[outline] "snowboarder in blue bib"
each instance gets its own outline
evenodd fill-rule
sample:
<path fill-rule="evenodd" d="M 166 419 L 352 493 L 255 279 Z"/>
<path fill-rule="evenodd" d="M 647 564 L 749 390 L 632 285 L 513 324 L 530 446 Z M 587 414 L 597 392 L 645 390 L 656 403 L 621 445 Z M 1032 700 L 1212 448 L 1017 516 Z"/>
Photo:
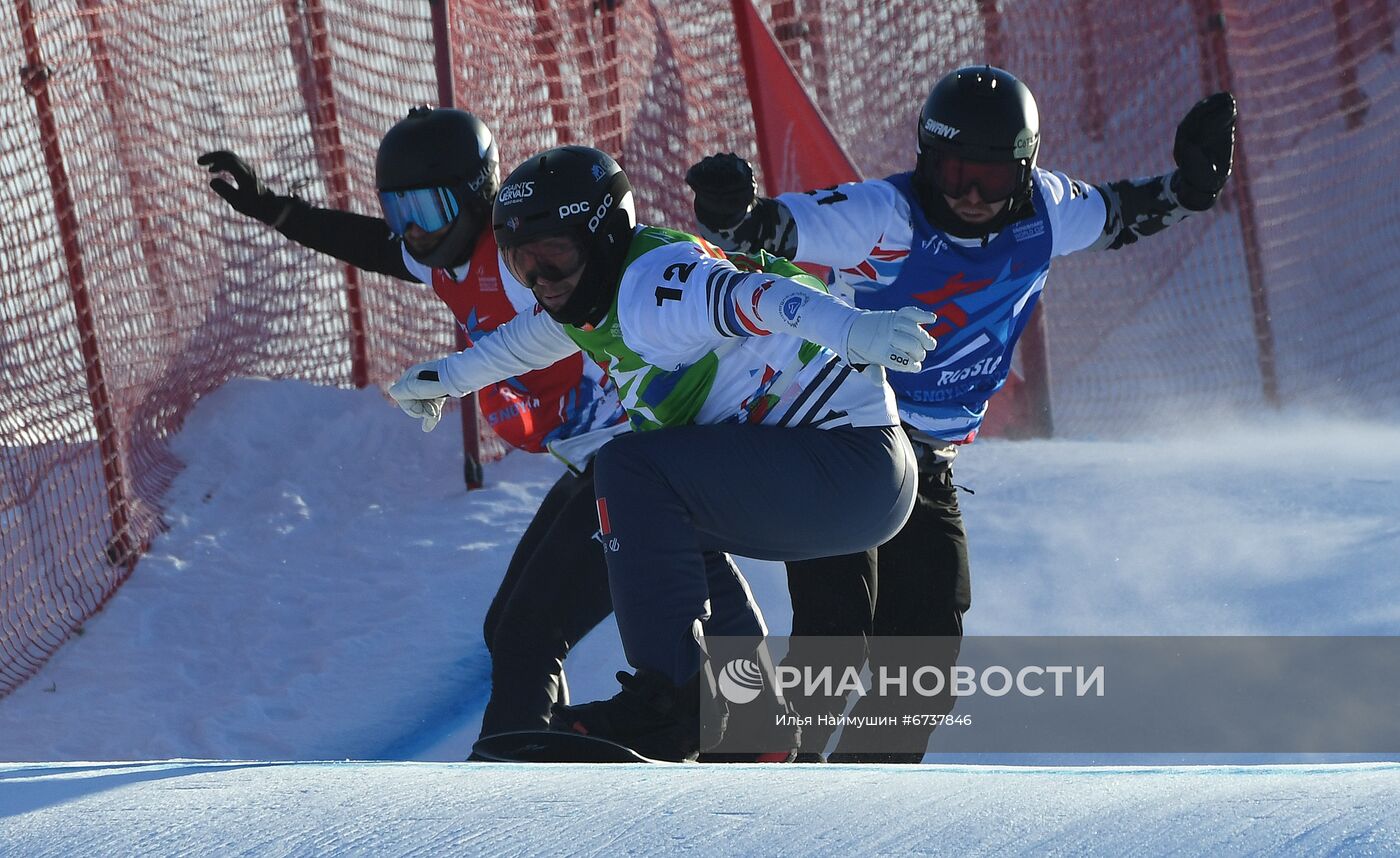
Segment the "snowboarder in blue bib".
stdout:
<path fill-rule="evenodd" d="M 1006 383 L 1012 352 L 1040 296 L 1053 258 L 1083 250 L 1112 250 L 1130 245 L 1213 205 L 1231 172 L 1236 108 L 1230 93 L 1216 93 L 1196 104 L 1179 124 L 1173 150 L 1178 169 L 1160 176 L 1094 185 L 1037 166 L 1040 130 L 1037 106 L 1028 86 L 1003 69 L 981 66 L 958 69 L 935 83 L 918 117 L 916 167 L 910 172 L 808 192 L 758 198 L 751 165 L 733 154 L 714 155 L 693 166 L 687 174 L 702 235 L 727 250 L 760 251 L 832 268 L 832 292 L 862 309 L 923 308 L 938 313 L 937 346 L 919 372 L 890 375 L 902 421 L 919 455 L 919 495 L 910 521 L 893 539 L 876 550 L 788 564 L 794 636 L 869 636 L 872 660 L 897 636 L 938 636 L 954 642 L 962 636 L 962 615 L 971 605 L 967 542 L 950 468 L 959 446 L 973 441 L 987 411 L 988 400 Z M 876 730 L 859 731 L 863 751 L 837 749 L 832 761 L 918 762 L 929 735 L 902 727 L 882 737 Z M 882 700 L 873 694 L 862 699 L 856 711 L 874 716 Z M 825 738 L 815 729 L 804 736 L 804 746 L 822 745 Z M 826 701 L 840 712 L 843 700 Z M 867 746 L 886 742 L 881 752 Z"/>
<path fill-rule="evenodd" d="M 790 263 L 765 254 L 731 257 L 694 235 L 636 223 L 631 185 L 613 158 L 595 149 L 568 145 L 532 156 L 504 180 L 493 211 L 493 228 L 506 265 L 535 294 L 540 307 L 508 322 L 471 349 L 410 368 L 389 391 L 407 413 L 430 422 L 445 400 L 582 350 L 614 379 L 634 431 L 605 445 L 595 459 L 596 504 L 617 622 L 631 673 L 620 673 L 622 691 L 607 701 L 555 708 L 554 726 L 619 742 L 655 759 L 680 760 L 697 755 L 705 634 L 760 636 L 765 631 L 746 584 L 728 553 L 771 560 L 795 560 L 864 551 L 892 537 L 906 521 L 916 493 L 914 454 L 899 424 L 883 368 L 915 373 L 935 340 L 921 328 L 937 317 L 919 308 L 867 312 L 843 303 Z M 814 511 L 843 508 L 839 527 Z"/>

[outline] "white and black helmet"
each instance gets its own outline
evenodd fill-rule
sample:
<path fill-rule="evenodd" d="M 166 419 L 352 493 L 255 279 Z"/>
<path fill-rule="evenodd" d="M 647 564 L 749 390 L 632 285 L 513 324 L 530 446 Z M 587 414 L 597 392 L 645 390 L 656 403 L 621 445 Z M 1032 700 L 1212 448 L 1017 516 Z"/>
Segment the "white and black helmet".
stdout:
<path fill-rule="evenodd" d="M 994 231 L 1024 214 L 1031 200 L 1034 170 L 1040 141 L 1038 109 L 1029 88 L 1009 72 L 988 65 L 959 68 L 936 82 L 920 112 L 917 131 L 918 159 L 913 180 L 925 210 L 934 223 L 952 234 L 972 237 Z M 995 221 L 974 227 L 953 215 L 942 196 L 960 197 L 975 185 L 984 200 L 1010 199 L 1007 207 Z"/>
<path fill-rule="evenodd" d="M 432 268 L 456 267 L 468 261 L 480 234 L 485 229 L 500 181 L 498 148 L 489 127 L 475 115 L 462 110 L 422 106 L 411 109 L 406 117 L 395 124 L 382 139 L 376 157 L 376 183 L 383 211 L 391 229 L 400 236 L 411 222 L 430 233 L 450 223 L 452 227 L 432 249 L 417 259 Z"/>

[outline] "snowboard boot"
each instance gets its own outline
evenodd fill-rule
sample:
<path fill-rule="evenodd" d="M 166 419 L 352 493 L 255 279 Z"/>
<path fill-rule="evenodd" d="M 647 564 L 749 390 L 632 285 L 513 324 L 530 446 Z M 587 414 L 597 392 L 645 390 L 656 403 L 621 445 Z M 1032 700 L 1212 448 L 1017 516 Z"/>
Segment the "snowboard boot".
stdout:
<path fill-rule="evenodd" d="M 671 761 L 694 761 L 701 747 L 698 676 L 679 688 L 663 675 L 640 668 L 635 674 L 620 672 L 615 674 L 623 689 L 610 699 L 577 705 L 554 705 L 551 718 L 551 729 L 575 732 L 615 742 L 653 759 Z"/>
<path fill-rule="evenodd" d="M 701 753 L 697 760 L 702 763 L 786 763 L 795 761 L 802 742 L 802 728 L 791 705 L 766 693 L 756 701 L 729 707 L 726 734 L 730 741 L 721 743 L 713 750 Z M 725 746 L 737 743 L 752 748 L 763 749 L 758 751 L 732 751 Z"/>

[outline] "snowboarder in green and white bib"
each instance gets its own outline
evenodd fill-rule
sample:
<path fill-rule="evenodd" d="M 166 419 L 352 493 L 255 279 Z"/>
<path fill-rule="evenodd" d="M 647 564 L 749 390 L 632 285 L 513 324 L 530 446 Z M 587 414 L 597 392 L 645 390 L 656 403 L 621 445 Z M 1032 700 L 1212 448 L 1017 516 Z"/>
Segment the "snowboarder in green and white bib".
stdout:
<path fill-rule="evenodd" d="M 768 255 L 732 257 L 691 234 L 636 224 L 631 184 L 613 158 L 595 149 L 568 145 L 530 157 L 504 181 L 493 211 L 493 230 L 510 273 L 534 292 L 540 307 L 500 327 L 469 350 L 410 368 L 389 392 L 405 411 L 431 425 L 445 400 L 582 350 L 613 377 L 635 431 L 606 445 L 595 459 L 597 504 L 619 631 L 633 674 L 619 673 L 623 691 L 607 701 L 555 708 L 554 726 L 616 741 L 655 759 L 689 759 L 700 750 L 698 715 L 704 635 L 761 635 L 764 631 L 747 586 L 728 554 L 783 561 L 863 551 L 897 533 L 910 513 L 916 490 L 915 458 L 899 423 L 883 370 L 916 372 L 935 341 L 921 328 L 936 317 L 916 308 L 869 313 L 829 297 L 821 283 L 786 261 Z M 840 528 L 818 511 L 842 510 Z"/>

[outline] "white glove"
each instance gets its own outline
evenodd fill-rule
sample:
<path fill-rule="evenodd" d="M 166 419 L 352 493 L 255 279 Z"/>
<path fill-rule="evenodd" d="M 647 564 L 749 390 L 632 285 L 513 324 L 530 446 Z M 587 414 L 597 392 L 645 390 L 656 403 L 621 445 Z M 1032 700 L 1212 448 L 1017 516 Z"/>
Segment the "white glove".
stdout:
<path fill-rule="evenodd" d="M 422 431 L 430 433 L 440 421 L 448 392 L 439 379 L 437 361 L 412 366 L 390 387 L 388 393 L 405 413 L 420 420 Z"/>
<path fill-rule="evenodd" d="M 895 311 L 868 311 L 861 314 L 851 325 L 847 338 L 845 356 L 852 365 L 871 364 L 902 372 L 920 372 L 925 354 L 936 346 L 936 340 L 919 326 L 937 321 L 936 314 L 910 305 Z"/>

